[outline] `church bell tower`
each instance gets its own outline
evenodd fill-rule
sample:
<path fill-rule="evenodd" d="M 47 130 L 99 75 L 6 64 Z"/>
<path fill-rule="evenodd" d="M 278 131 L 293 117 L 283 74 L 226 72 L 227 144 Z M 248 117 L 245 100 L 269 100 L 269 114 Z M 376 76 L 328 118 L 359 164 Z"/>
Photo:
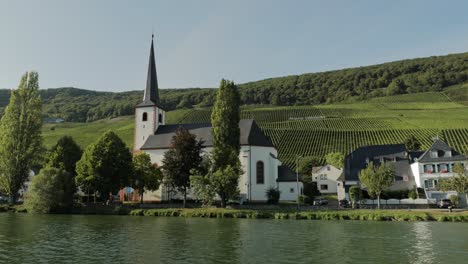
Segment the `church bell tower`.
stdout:
<path fill-rule="evenodd" d="M 154 46 L 153 40 L 155 35 L 152 35 L 148 68 L 146 87 L 142 101 L 136 106 L 135 111 L 134 145 L 133 150 L 134 152 L 138 152 L 144 144 L 150 135 L 153 135 L 160 125 L 165 125 L 165 111 L 160 105 L 155 59 Z"/>

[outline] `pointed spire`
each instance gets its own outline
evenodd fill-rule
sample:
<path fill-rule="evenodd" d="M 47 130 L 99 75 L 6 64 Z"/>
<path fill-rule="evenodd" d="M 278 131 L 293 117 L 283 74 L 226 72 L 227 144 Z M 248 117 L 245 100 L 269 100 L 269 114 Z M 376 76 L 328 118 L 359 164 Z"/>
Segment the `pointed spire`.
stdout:
<path fill-rule="evenodd" d="M 155 105 L 159 105 L 159 95 L 157 78 L 156 69 L 155 59 L 154 46 L 153 40 L 154 38 L 154 34 L 152 34 L 152 38 L 150 52 L 148 68 L 147 80 L 145 92 L 144 93 L 143 102 L 139 104 L 139 106 L 146 105 L 144 106 Z"/>

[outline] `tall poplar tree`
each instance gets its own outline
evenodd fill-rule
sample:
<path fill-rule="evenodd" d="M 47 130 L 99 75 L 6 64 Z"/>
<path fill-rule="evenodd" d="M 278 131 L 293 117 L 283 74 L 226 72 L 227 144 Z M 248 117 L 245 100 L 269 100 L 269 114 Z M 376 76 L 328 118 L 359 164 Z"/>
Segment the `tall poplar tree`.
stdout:
<path fill-rule="evenodd" d="M 42 138 L 41 134 L 42 120 L 42 107 L 41 98 L 39 92 L 39 76 L 37 72 L 27 72 L 22 77 L 18 89 L 12 90 L 9 103 L 0 122 L 0 189 L 10 196 L 10 203 L 16 202 L 19 190 L 22 188 L 30 173 L 33 164 L 40 158 L 40 154 L 42 147 Z"/>
<path fill-rule="evenodd" d="M 240 146 L 240 130 L 239 126 L 240 116 L 240 97 L 238 89 L 234 82 L 223 79 L 217 92 L 216 99 L 211 117 L 211 121 L 213 130 L 212 170 L 210 176 L 210 181 L 221 200 L 221 204 L 224 208 L 228 200 L 236 197 L 238 193 L 238 183 L 241 170 L 239 158 Z"/>

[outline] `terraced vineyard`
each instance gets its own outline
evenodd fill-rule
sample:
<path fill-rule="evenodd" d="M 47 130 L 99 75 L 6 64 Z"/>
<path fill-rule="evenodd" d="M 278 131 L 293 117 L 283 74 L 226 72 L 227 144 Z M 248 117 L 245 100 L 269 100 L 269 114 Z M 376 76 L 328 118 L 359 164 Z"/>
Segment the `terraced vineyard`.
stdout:
<path fill-rule="evenodd" d="M 468 108 L 452 99 L 443 92 L 431 92 L 429 93 L 401 95 L 374 99 L 363 103 L 345 104 L 299 107 L 248 107 L 242 109 L 241 118 L 246 119 L 255 119 L 264 132 L 269 136 L 279 152 L 279 158 L 287 165 L 294 167 L 296 155 L 311 156 L 322 158 L 328 153 L 337 151 L 348 153 L 358 147 L 367 145 L 403 143 L 406 138 L 413 135 L 422 143 L 422 149 L 428 148 L 436 136 L 442 139 L 459 151 L 468 154 Z M 187 110 L 175 123 L 189 123 L 210 122 L 211 109 Z M 458 91 L 459 98 L 463 98 Z"/>
<path fill-rule="evenodd" d="M 378 98 L 365 102 L 329 105 L 290 107 L 242 107 L 241 118 L 246 119 L 255 119 L 264 132 L 269 136 L 279 152 L 279 158 L 285 164 L 294 168 L 295 158 L 297 154 L 322 158 L 328 153 L 337 151 L 348 153 L 355 148 L 366 145 L 402 143 L 408 136 L 413 135 L 421 141 L 423 149 L 430 146 L 433 138 L 437 136 L 459 151 L 468 154 L 468 106 L 463 103 L 468 97 L 468 87 L 460 87 L 439 93 L 424 93 Z M 83 123 L 73 123 L 54 125 L 46 125 L 43 130 L 46 143 L 49 147 L 61 136 L 66 134 L 74 136 L 81 145 L 86 146 L 106 130 L 113 129 L 130 145 L 133 138 L 133 116 L 118 119 L 104 120 L 87 124 Z M 211 109 L 187 109 L 167 112 L 167 123 L 199 123 L 210 122 Z"/>

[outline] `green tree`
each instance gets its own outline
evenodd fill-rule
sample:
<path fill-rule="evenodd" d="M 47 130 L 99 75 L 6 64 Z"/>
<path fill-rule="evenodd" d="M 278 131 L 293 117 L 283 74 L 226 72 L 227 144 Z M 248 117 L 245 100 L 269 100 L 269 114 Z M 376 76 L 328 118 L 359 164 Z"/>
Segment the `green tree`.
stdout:
<path fill-rule="evenodd" d="M 352 204 L 352 208 L 355 208 L 356 203 L 362 199 L 362 191 L 360 187 L 358 186 L 351 186 L 349 190 L 349 196 Z"/>
<path fill-rule="evenodd" d="M 134 188 L 138 188 L 140 195 L 140 203 L 143 203 L 143 195 L 145 190 L 154 191 L 158 189 L 162 180 L 162 173 L 160 169 L 151 163 L 151 159 L 149 155 L 145 153 L 140 153 L 133 156 L 134 175 L 133 184 L 132 184 Z"/>
<path fill-rule="evenodd" d="M 190 186 L 190 182 L 191 170 L 199 168 L 202 161 L 201 152 L 203 142 L 197 140 L 195 135 L 192 134 L 187 130 L 183 128 L 179 128 L 176 132 L 172 139 L 170 149 L 164 153 L 164 157 L 162 161 L 165 181 L 173 187 L 178 189 L 183 195 L 183 206 L 186 207 L 186 201 L 187 191 Z"/>
<path fill-rule="evenodd" d="M 406 150 L 411 151 L 416 151 L 420 149 L 421 148 L 421 144 L 417 138 L 413 135 L 411 135 L 406 139 L 404 145 L 405 143 Z"/>
<path fill-rule="evenodd" d="M 239 126 L 240 116 L 240 95 L 237 87 L 232 81 L 228 81 L 223 79 L 217 92 L 216 99 L 211 117 L 211 121 L 213 129 L 213 138 L 212 163 L 210 178 L 210 182 L 221 199 L 221 206 L 225 208 L 227 200 L 236 198 L 239 192 L 238 187 L 238 182 L 241 169 L 239 158 L 240 148 L 240 130 Z"/>
<path fill-rule="evenodd" d="M 210 174 L 211 161 L 208 156 L 204 156 L 201 165 L 198 169 L 194 169 L 191 171 L 190 182 L 194 193 L 199 200 L 201 200 L 203 206 L 207 207 L 212 205 L 214 201 L 216 195 L 216 191 L 210 181 L 212 178 Z"/>
<path fill-rule="evenodd" d="M 313 167 L 315 167 L 323 165 L 319 158 L 312 156 L 308 157 L 305 157 L 300 159 L 298 163 L 298 171 L 301 176 L 302 181 L 309 182 L 313 181 L 312 180 L 312 171 Z"/>
<path fill-rule="evenodd" d="M 71 136 L 62 136 L 52 148 L 47 162 L 47 166 L 63 169 L 64 170 L 74 177 L 76 174 L 76 164 L 81 158 L 83 152 L 79 145 L 75 142 Z"/>
<path fill-rule="evenodd" d="M 463 164 L 457 163 L 453 169 L 453 170 L 456 175 L 452 177 L 445 179 L 441 179 L 439 182 L 440 189 L 443 191 L 455 191 L 460 194 L 465 194 L 466 200 L 468 204 L 468 173 L 466 169 Z"/>
<path fill-rule="evenodd" d="M 28 211 L 39 213 L 45 213 L 56 212 L 70 209 L 73 204 L 73 198 L 75 191 L 75 186 L 72 177 L 65 170 L 51 167 L 46 167 L 41 170 L 39 174 L 33 177 L 31 184 L 25 196 L 25 205 Z"/>
<path fill-rule="evenodd" d="M 133 171 L 132 156 L 129 149 L 121 139 L 113 132 L 106 132 L 93 144 L 89 145 L 84 152 L 82 157 L 76 166 L 77 175 L 74 180 L 78 186 L 89 194 L 92 192 L 94 193 L 95 201 L 98 194 L 103 198 L 107 198 L 109 193 L 114 193 L 128 185 L 129 181 L 133 175 Z"/>
<path fill-rule="evenodd" d="M 22 188 L 30 173 L 31 169 L 35 163 L 41 156 L 42 145 L 41 126 L 42 128 L 41 103 L 41 98 L 39 92 L 39 75 L 35 72 L 30 72 L 23 75 L 18 89 L 12 90 L 10 100 L 0 123 L 0 189 L 10 196 L 10 203 L 16 202 L 18 191 Z"/>
<path fill-rule="evenodd" d="M 239 126 L 240 118 L 240 98 L 238 88 L 232 81 L 228 81 L 223 79 L 217 92 L 216 99 L 211 116 L 211 121 L 213 129 L 213 147 L 212 156 L 213 172 L 219 169 L 223 169 L 229 165 L 236 166 L 239 161 L 238 157 L 240 150 L 240 130 Z"/>
<path fill-rule="evenodd" d="M 337 168 L 341 170 L 344 166 L 344 154 L 340 152 L 332 152 L 334 153 L 330 153 L 325 156 L 326 162 L 328 164 L 332 165 Z"/>
<path fill-rule="evenodd" d="M 370 162 L 367 167 L 360 172 L 359 179 L 364 188 L 366 188 L 369 194 L 377 196 L 377 205 L 380 210 L 380 199 L 382 192 L 388 188 L 393 183 L 394 179 L 394 173 L 393 169 L 388 166 L 384 164 L 377 167 L 374 166 L 372 162 Z"/>

